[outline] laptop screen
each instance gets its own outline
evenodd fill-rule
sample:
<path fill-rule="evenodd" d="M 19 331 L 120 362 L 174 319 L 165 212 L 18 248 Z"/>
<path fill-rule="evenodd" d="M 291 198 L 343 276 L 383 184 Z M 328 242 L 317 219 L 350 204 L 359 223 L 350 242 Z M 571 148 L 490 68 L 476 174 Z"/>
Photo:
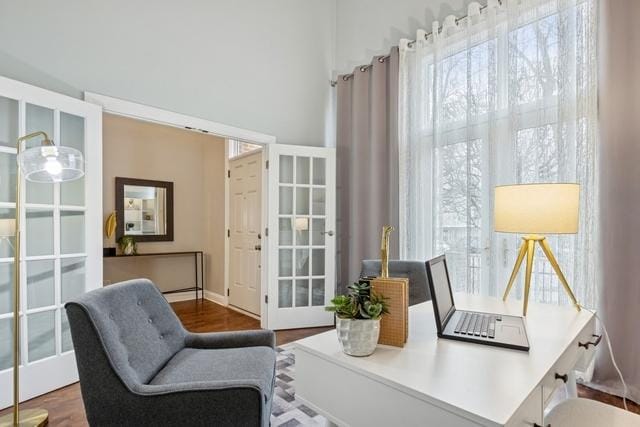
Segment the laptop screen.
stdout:
<path fill-rule="evenodd" d="M 447 316 L 454 305 L 451 295 L 450 286 L 446 269 L 445 258 L 443 257 L 434 262 L 430 262 L 430 267 L 432 283 L 432 288 L 434 293 L 433 298 L 437 305 L 440 320 L 440 324 L 444 326 L 444 322 Z"/>

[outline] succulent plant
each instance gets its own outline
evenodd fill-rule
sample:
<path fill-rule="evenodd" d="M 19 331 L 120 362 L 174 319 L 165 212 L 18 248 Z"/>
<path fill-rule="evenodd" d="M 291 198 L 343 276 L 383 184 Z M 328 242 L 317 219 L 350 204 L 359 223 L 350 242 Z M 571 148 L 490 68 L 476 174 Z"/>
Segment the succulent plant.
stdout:
<path fill-rule="evenodd" d="M 331 305 L 324 308 L 328 311 L 335 312 L 338 317 L 346 319 L 379 319 L 385 314 L 389 314 L 388 305 L 384 296 L 372 292 L 369 283 L 364 281 L 359 283 L 354 283 L 348 286 L 348 294 L 344 295 L 339 295 L 331 300 Z"/>

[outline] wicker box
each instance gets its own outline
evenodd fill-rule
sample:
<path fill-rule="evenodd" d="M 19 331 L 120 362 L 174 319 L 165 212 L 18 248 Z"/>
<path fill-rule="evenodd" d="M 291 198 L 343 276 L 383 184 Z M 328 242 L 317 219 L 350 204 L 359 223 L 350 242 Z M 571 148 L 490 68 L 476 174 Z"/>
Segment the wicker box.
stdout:
<path fill-rule="evenodd" d="M 409 278 L 378 278 L 371 279 L 371 288 L 374 293 L 381 294 L 387 298 L 390 313 L 382 317 L 380 328 L 380 332 L 379 343 L 382 344 L 403 347 L 407 340 L 408 336 L 408 299 L 409 293 L 408 289 L 409 283 Z"/>

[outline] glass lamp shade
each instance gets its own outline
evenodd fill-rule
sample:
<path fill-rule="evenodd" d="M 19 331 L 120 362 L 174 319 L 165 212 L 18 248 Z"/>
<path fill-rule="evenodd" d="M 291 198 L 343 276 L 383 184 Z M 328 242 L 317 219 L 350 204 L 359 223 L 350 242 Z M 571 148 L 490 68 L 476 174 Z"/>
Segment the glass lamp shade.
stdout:
<path fill-rule="evenodd" d="M 17 160 L 22 173 L 26 180 L 33 182 L 50 183 L 72 181 L 81 178 L 84 174 L 84 161 L 82 153 L 78 150 L 71 147 L 50 145 L 45 145 L 26 149 L 19 154 Z"/>

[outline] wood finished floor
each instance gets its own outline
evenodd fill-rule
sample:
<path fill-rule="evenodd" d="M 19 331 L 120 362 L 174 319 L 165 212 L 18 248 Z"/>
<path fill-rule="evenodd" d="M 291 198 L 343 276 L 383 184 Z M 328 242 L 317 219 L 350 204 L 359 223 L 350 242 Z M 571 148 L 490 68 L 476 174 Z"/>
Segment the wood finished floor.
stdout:
<path fill-rule="evenodd" d="M 255 319 L 209 301 L 200 302 L 192 301 L 172 303 L 172 306 L 187 329 L 194 332 L 210 332 L 255 329 L 259 328 L 259 321 Z M 40 407 L 49 410 L 49 426 L 88 426 L 81 397 L 79 384 L 76 383 L 33 399 L 20 405 L 24 409 Z M 313 328 L 307 329 L 277 331 L 277 344 L 281 345 L 331 329 L 332 328 Z M 617 397 L 578 385 L 579 396 L 604 402 L 615 406 L 622 407 L 622 400 Z M 640 414 L 640 406 L 629 401 L 629 409 L 636 413 Z M 0 415 L 8 414 L 8 410 L 0 411 Z"/>

